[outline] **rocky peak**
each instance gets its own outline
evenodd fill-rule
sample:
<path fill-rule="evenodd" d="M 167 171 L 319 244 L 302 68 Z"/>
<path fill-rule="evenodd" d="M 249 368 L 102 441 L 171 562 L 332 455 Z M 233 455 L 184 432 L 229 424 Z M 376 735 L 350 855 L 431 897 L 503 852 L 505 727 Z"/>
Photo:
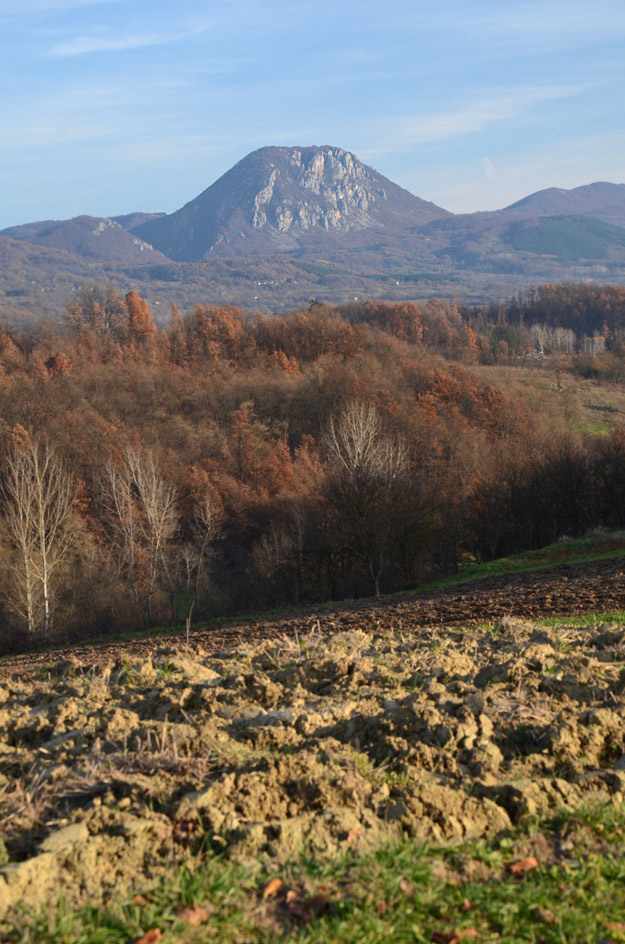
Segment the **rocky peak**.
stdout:
<path fill-rule="evenodd" d="M 150 221 L 134 229 L 135 233 L 174 259 L 193 261 L 212 255 L 245 256 L 264 256 L 296 250 L 325 233 L 339 236 L 369 229 L 398 231 L 448 215 L 446 211 L 412 195 L 364 164 L 352 153 L 333 146 L 266 147 L 250 153 L 204 192 L 173 214 Z"/>
<path fill-rule="evenodd" d="M 251 224 L 257 229 L 273 224 L 281 233 L 287 233 L 294 225 L 305 231 L 316 225 L 328 230 L 348 231 L 353 228 L 363 228 L 374 223 L 367 213 L 370 203 L 386 197 L 384 188 L 373 189 L 368 183 L 367 169 L 361 161 L 351 153 L 335 147 L 285 149 L 286 167 L 281 168 L 271 161 L 269 168 L 269 179 L 255 196 Z M 276 189 L 276 183 L 280 177 L 287 186 Z"/>

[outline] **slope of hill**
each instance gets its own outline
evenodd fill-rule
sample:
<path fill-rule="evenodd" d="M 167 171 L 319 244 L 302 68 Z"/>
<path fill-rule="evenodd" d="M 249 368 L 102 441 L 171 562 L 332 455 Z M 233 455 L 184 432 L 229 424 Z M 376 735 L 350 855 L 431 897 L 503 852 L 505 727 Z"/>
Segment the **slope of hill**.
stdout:
<path fill-rule="evenodd" d="M 381 234 L 391 235 L 449 215 L 447 211 L 412 195 L 364 164 L 354 155 L 338 147 L 264 147 L 248 155 L 199 196 L 171 215 L 149 221 L 135 228 L 134 232 L 173 259 L 194 262 L 210 256 L 265 256 L 306 248 L 316 237 L 368 232 L 367 242 L 379 242 Z"/>
<path fill-rule="evenodd" d="M 580 216 L 554 216 L 516 223 L 510 226 L 506 234 L 508 242 L 517 250 L 524 250 L 540 255 L 555 255 L 559 260 L 596 259 L 607 259 L 612 252 L 619 254 L 622 261 L 625 261 L 625 255 L 622 251 L 625 246 L 625 229 L 590 217 Z"/>
<path fill-rule="evenodd" d="M 129 232 L 119 223 L 112 219 L 87 216 L 80 216 L 66 221 L 43 221 L 9 228 L 0 232 L 0 236 L 21 240 L 50 249 L 60 250 L 86 258 L 127 265 L 139 262 L 150 263 L 165 261 L 165 256 L 136 235 Z"/>
<path fill-rule="evenodd" d="M 617 184 L 606 182 L 596 182 L 569 190 L 558 188 L 549 188 L 529 195 L 505 208 L 501 212 L 517 218 L 568 215 L 572 214 L 588 216 L 620 226 L 625 226 L 625 184 Z"/>

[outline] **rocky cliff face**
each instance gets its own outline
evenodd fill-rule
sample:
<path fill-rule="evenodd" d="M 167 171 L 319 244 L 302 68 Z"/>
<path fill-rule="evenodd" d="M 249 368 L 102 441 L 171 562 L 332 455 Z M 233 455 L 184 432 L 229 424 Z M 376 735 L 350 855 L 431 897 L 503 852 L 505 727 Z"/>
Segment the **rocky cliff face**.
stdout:
<path fill-rule="evenodd" d="M 193 261 L 212 256 L 263 256 L 305 248 L 323 234 L 344 235 L 368 230 L 396 234 L 448 215 L 446 211 L 409 193 L 361 162 L 355 155 L 336 147 L 266 147 L 250 154 L 199 196 L 175 213 L 140 225 L 133 231 L 172 259 Z"/>
<path fill-rule="evenodd" d="M 260 190 L 254 199 L 253 226 L 258 229 L 271 223 L 281 232 L 287 232 L 293 227 L 299 227 L 305 231 L 315 226 L 347 232 L 354 228 L 364 228 L 375 224 L 375 218 L 368 212 L 370 205 L 376 201 L 376 194 L 368 184 L 366 167 L 349 153 L 337 148 L 303 152 L 294 148 L 287 156 L 292 180 L 300 190 L 311 192 L 307 199 L 280 199 L 280 193 L 276 194 L 276 183 L 281 172 L 277 167 L 272 168 L 267 185 Z M 377 196 L 378 200 L 386 199 L 386 191 L 378 187 Z"/>

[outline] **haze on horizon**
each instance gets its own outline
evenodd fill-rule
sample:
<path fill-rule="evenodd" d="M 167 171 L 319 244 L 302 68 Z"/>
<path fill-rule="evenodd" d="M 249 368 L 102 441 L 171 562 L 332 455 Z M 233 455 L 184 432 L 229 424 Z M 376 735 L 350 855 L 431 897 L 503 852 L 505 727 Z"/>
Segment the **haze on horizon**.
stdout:
<path fill-rule="evenodd" d="M 3 119 L 1 228 L 41 219 L 65 219 L 82 213 L 103 216 L 139 211 L 173 211 L 194 197 L 250 151 L 265 145 L 333 144 L 354 152 L 366 163 L 416 195 L 455 212 L 497 209 L 547 186 L 570 188 L 600 180 L 625 182 L 625 72 L 622 59 L 625 19 L 623 0 L 474 0 L 439 0 L 435 7 L 420 0 L 398 0 L 383 6 L 373 0 L 292 4 L 292 0 L 180 0 L 175 6 L 160 0 L 0 0 L 0 80 Z"/>

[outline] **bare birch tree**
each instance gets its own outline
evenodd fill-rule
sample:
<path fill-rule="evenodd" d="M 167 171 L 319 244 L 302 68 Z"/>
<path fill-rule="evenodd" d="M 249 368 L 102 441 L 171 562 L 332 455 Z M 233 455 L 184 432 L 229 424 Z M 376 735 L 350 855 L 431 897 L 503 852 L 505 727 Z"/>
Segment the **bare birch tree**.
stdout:
<path fill-rule="evenodd" d="M 1 489 L 4 502 L 4 523 L 7 535 L 14 549 L 13 568 L 15 583 L 10 595 L 9 604 L 25 623 L 30 634 L 42 633 L 46 639 L 51 629 L 59 572 L 72 551 L 72 522 L 75 493 L 72 481 L 60 457 L 47 442 L 27 439 L 11 445 L 6 457 L 5 473 Z"/>
<path fill-rule="evenodd" d="M 103 496 L 109 512 L 110 537 L 117 554 L 119 571 L 124 573 L 129 583 L 136 603 L 144 608 L 145 618 L 151 617 L 153 596 L 158 589 L 167 588 L 172 592 L 174 584 L 170 551 L 170 543 L 178 527 L 175 487 L 167 483 L 159 471 L 155 458 L 149 451 L 125 450 L 121 466 L 110 461 L 106 467 L 103 484 Z"/>
<path fill-rule="evenodd" d="M 206 496 L 196 505 L 191 524 L 192 540 L 184 544 L 179 551 L 179 557 L 184 573 L 187 600 L 193 605 L 197 603 L 200 587 L 206 583 L 215 552 L 214 547 L 215 541 L 221 536 L 222 530 L 223 513 L 217 503 L 210 496 Z"/>

